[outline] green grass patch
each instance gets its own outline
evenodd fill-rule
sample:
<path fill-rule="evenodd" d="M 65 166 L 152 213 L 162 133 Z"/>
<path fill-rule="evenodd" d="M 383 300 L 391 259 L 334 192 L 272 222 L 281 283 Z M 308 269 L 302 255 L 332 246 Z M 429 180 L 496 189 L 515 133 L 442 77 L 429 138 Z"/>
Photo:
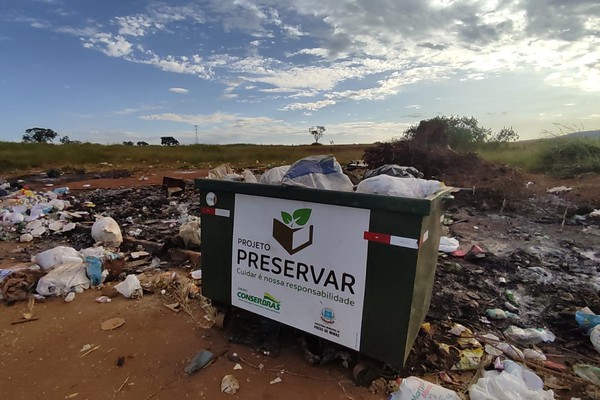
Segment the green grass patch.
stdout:
<path fill-rule="evenodd" d="M 230 163 L 235 167 L 246 167 L 290 164 L 299 159 L 311 155 L 332 154 L 343 164 L 357 159 L 361 159 L 365 149 L 371 145 L 328 145 L 310 146 L 256 145 L 245 144 L 225 145 L 151 146 L 102 145 L 85 143 L 60 145 L 32 143 L 32 144 L 0 142 L 0 173 L 15 173 L 28 170 L 57 168 L 66 170 L 81 169 L 96 171 L 105 169 L 158 167 L 184 169 L 214 167 L 222 163 Z"/>
<path fill-rule="evenodd" d="M 476 151 L 480 156 L 488 161 L 516 166 L 530 172 L 546 174 L 561 178 L 571 177 L 579 174 L 593 172 L 600 173 L 600 139 L 592 138 L 564 138 L 545 139 L 508 143 L 490 143 L 478 145 Z"/>

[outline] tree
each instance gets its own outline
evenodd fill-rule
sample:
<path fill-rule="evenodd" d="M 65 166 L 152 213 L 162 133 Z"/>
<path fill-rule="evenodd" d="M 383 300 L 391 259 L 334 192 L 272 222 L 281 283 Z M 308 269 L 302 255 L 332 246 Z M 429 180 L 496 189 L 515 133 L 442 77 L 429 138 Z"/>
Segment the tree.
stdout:
<path fill-rule="evenodd" d="M 499 132 L 494 135 L 490 139 L 491 142 L 502 142 L 504 143 L 513 141 L 517 141 L 519 138 L 518 132 L 517 134 L 512 127 L 509 128 L 503 127 Z"/>
<path fill-rule="evenodd" d="M 72 140 L 68 137 L 70 136 L 64 135 L 66 136 L 60 137 L 62 138 L 58 141 L 62 144 L 81 144 L 81 141 L 76 140 Z"/>
<path fill-rule="evenodd" d="M 51 129 L 35 127 L 26 130 L 22 138 L 22 142 L 27 143 L 45 143 L 53 141 L 59 134 Z"/>
<path fill-rule="evenodd" d="M 123 141 L 123 143 L 121 144 L 128 146 L 132 146 L 135 144 L 131 141 Z"/>
<path fill-rule="evenodd" d="M 149 144 L 147 142 L 143 141 L 138 141 L 137 144 L 137 146 L 148 146 Z"/>
<path fill-rule="evenodd" d="M 318 144 L 318 142 L 323 136 L 326 129 L 324 126 L 317 126 L 309 128 L 309 133 L 313 136 L 315 140 L 315 144 Z"/>

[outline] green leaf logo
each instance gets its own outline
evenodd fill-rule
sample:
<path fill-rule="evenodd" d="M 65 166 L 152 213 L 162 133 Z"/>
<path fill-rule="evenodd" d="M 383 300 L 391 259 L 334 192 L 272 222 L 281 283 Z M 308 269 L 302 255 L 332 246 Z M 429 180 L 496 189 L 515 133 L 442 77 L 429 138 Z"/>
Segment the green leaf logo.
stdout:
<path fill-rule="evenodd" d="M 295 225 L 300 226 L 304 226 L 308 221 L 311 215 L 312 210 L 307 208 L 298 209 L 293 212 L 293 215 L 283 211 L 281 213 L 282 221 L 291 228 Z"/>
<path fill-rule="evenodd" d="M 294 222 L 299 226 L 304 226 L 308 221 L 311 215 L 312 210 L 310 209 L 305 208 L 303 209 L 299 209 L 294 211 L 293 216 Z"/>
<path fill-rule="evenodd" d="M 289 213 L 282 211 L 281 214 L 282 219 L 285 224 L 290 225 L 292 222 L 292 217 Z"/>

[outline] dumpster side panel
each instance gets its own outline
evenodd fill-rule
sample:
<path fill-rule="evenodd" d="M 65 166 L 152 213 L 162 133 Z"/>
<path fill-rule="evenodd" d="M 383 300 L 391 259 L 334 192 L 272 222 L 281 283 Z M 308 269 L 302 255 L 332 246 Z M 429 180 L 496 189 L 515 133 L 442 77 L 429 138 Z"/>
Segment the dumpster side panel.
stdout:
<path fill-rule="evenodd" d="M 410 318 L 410 304 L 412 299 L 418 250 L 413 248 L 374 242 L 370 242 L 368 250 L 367 271 L 362 327 L 361 352 L 368 356 L 384 361 L 396 367 L 402 367 L 405 358 L 406 336 Z M 384 233 L 417 241 L 421 230 L 422 215 L 402 214 L 378 210 L 372 210 L 369 231 Z"/>
<path fill-rule="evenodd" d="M 405 352 L 405 360 L 411 348 L 429 309 L 437 262 L 437 257 L 441 231 L 441 218 L 443 218 L 442 201 L 440 198 L 433 200 L 430 215 L 423 218 L 423 222 L 421 230 L 421 238 L 428 238 L 420 246 L 418 259 L 416 263 L 416 270 L 415 283 L 411 305 L 410 319 Z"/>
<path fill-rule="evenodd" d="M 213 300 L 227 305 L 231 305 L 231 266 L 234 207 L 235 198 L 232 192 L 216 192 L 216 199 L 216 203 L 207 204 L 207 196 L 214 192 L 202 191 L 201 196 L 202 224 L 201 234 L 202 248 L 202 265 L 203 281 L 211 283 L 202 287 L 203 295 Z"/>

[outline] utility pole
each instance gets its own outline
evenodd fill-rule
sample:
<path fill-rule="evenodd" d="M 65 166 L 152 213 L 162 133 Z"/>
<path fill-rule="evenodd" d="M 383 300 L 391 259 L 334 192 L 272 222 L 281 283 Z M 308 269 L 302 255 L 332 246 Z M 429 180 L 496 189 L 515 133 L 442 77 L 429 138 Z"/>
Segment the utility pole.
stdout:
<path fill-rule="evenodd" d="M 198 137 L 198 125 L 194 125 L 195 131 L 195 144 L 199 144 Z"/>

